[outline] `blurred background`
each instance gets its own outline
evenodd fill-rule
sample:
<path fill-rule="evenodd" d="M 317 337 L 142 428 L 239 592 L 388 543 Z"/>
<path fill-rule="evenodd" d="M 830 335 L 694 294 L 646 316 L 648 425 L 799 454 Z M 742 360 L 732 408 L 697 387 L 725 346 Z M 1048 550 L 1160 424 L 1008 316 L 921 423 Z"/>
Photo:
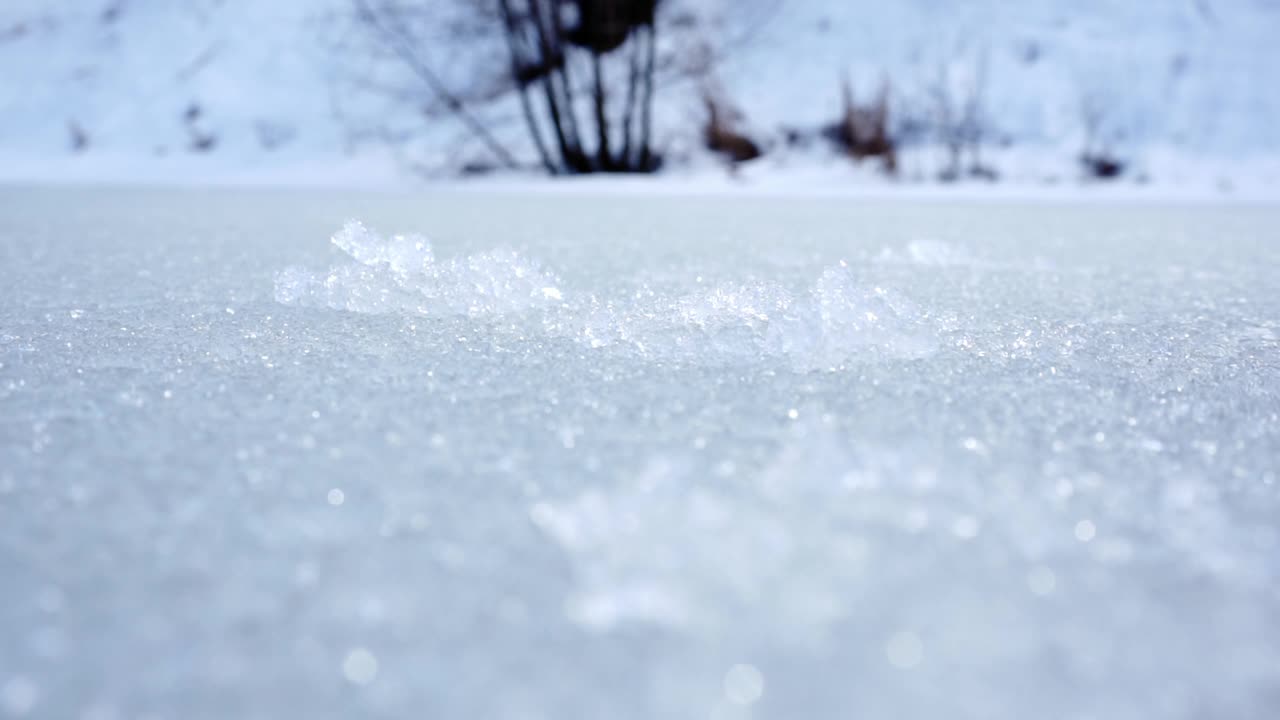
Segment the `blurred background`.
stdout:
<path fill-rule="evenodd" d="M 1280 68 L 1280 3 L 1273 0 L 898 1 L 844 0 L 272 0 L 5 0 L 0 6 L 0 179 L 10 181 L 392 185 L 481 175 L 530 179 L 624 173 L 673 178 L 734 178 L 763 184 L 894 183 L 1195 185 L 1219 192 L 1280 188 L 1280 94 L 1267 89 Z"/>

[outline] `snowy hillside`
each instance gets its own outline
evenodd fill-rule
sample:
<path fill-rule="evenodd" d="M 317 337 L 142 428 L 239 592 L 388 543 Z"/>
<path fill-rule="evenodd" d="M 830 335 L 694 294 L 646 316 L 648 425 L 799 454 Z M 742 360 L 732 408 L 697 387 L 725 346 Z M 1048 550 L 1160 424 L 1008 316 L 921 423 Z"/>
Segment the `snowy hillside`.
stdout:
<path fill-rule="evenodd" d="M 63 172 L 126 179 L 238 170 L 249 172 L 282 164 L 298 169 L 312 162 L 324 163 L 345 153 L 343 130 L 333 116 L 326 77 L 327 68 L 315 20 L 322 16 L 323 2 L 296 2 L 122 0 L 87 2 L 77 0 L 9 0 L 0 11 L 0 140 L 8 176 L 54 177 Z"/>
<path fill-rule="evenodd" d="M 1031 0 L 1015 3 L 988 0 L 960 3 L 908 0 L 893 3 L 825 2 L 792 3 L 760 39 L 759 48 L 734 65 L 734 89 L 762 126 L 829 121 L 839 109 L 838 74 L 848 72 L 856 89 L 870 95 L 883 80 L 892 85 L 899 111 L 920 113 L 933 86 L 943 84 L 949 94 L 963 95 L 977 85 L 991 137 L 987 144 L 1021 149 L 1003 169 L 1010 174 L 1020 162 L 1041 165 L 1039 154 L 1070 163 L 1084 144 L 1083 105 L 1100 107 L 1100 140 L 1154 176 L 1183 162 L 1213 159 L 1242 172 L 1250 158 L 1280 152 L 1280 96 L 1263 89 L 1262 79 L 1280 72 L 1280 53 L 1274 47 L 1274 32 L 1280 25 L 1280 4 L 1259 1 L 1219 2 L 1200 0 L 1148 2 Z"/>
<path fill-rule="evenodd" d="M 716 76 L 768 153 L 747 175 L 801 177 L 823 167 L 843 177 L 845 163 L 824 147 L 788 147 L 785 129 L 814 129 L 838 116 L 844 77 L 859 97 L 869 97 L 886 81 L 892 90 L 892 112 L 907 134 L 940 90 L 961 97 L 981 93 L 987 156 L 1005 179 L 1026 182 L 1071 180 L 1085 139 L 1085 107 L 1095 108 L 1096 139 L 1130 164 L 1133 178 L 1266 188 L 1280 186 L 1280 97 L 1260 87 L 1280 70 L 1272 36 L 1280 23 L 1280 5 L 1262 0 L 1156 2 L 1030 0 L 1019 4 L 984 0 L 956 5 L 919 0 L 890 3 L 837 0 L 780 0 L 728 53 Z M 409 177 L 404 164 L 436 168 L 444 162 L 443 146 L 456 150 L 465 137 L 450 119 L 433 120 L 422 141 L 393 160 L 384 143 L 370 138 L 370 124 L 402 129 L 420 124 L 415 107 L 374 102 L 341 80 L 359 59 L 336 51 L 335 39 L 352 31 L 334 18 L 350 9 L 346 0 L 191 0 L 7 0 L 0 10 L 0 175 L 6 179 L 233 180 L 345 183 L 391 182 Z M 673 157 L 676 173 L 720 172 L 699 154 L 701 111 L 692 83 L 665 86 L 658 99 L 659 142 Z M 939 153 L 923 139 L 907 151 L 902 175 L 908 179 L 933 178 Z M 524 141 L 517 123 L 497 128 L 516 145 Z M 709 0 L 704 4 L 732 17 L 737 3 Z"/>

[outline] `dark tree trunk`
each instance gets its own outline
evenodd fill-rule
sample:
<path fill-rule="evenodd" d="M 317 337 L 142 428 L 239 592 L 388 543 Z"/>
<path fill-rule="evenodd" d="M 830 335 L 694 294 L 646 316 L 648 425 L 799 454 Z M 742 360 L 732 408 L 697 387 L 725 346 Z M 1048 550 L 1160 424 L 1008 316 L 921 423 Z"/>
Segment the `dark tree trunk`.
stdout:
<path fill-rule="evenodd" d="M 576 122 L 573 117 L 572 95 L 563 71 L 569 60 L 563 55 L 563 48 L 548 28 L 548 22 L 541 0 L 528 0 L 530 12 L 529 21 L 533 23 L 543 65 L 548 69 L 542 80 L 548 110 L 561 154 L 563 166 L 570 172 L 585 172 L 583 154 L 576 130 Z M 557 11 L 552 0 L 552 13 Z"/>
<path fill-rule="evenodd" d="M 540 126 L 533 111 L 524 69 L 530 63 L 523 59 L 520 50 L 521 33 L 510 5 L 510 0 L 500 0 L 500 7 L 506 30 L 507 41 L 511 59 L 513 80 L 517 85 L 524 119 L 541 161 L 548 174 L 554 175 L 559 174 L 560 169 L 553 161 L 543 138 Z"/>
<path fill-rule="evenodd" d="M 511 61 L 512 82 L 520 93 L 520 105 L 531 140 L 545 169 L 553 175 L 599 172 L 651 172 L 658 164 L 651 147 L 656 64 L 655 0 L 497 0 Z M 626 62 L 626 89 L 609 87 L 609 63 Z M 572 3 L 577 11 L 573 27 L 568 27 L 563 11 Z M 574 80 L 574 67 L 591 74 L 578 85 Z M 542 122 L 550 124 L 549 141 L 544 139 Z M 583 115 L 579 118 L 579 94 L 583 95 Z M 610 96 L 619 107 L 610 113 Z M 546 104 L 533 102 L 538 95 Z"/>
<path fill-rule="evenodd" d="M 600 55 L 592 52 L 593 94 L 594 111 L 597 133 L 597 169 L 607 171 L 615 169 L 610 148 L 610 128 L 607 113 L 607 100 L 601 65 Z"/>
<path fill-rule="evenodd" d="M 642 172 L 648 172 L 654 169 L 655 164 L 651 149 L 652 117 L 652 108 L 654 89 L 654 76 L 656 68 L 656 23 L 648 24 L 646 55 L 646 60 L 644 72 L 644 89 L 641 104 L 642 115 L 641 124 L 641 135 L 638 161 L 635 169 Z"/>
<path fill-rule="evenodd" d="M 476 0 L 475 15 L 486 24 L 487 32 L 503 32 L 509 66 L 464 93 L 452 92 L 425 52 L 425 39 L 414 32 L 415 19 L 408 7 L 418 3 L 423 14 L 437 0 L 351 0 L 359 19 L 391 54 L 416 76 L 432 97 L 483 143 L 501 166 L 515 169 L 523 166 L 473 110 L 472 104 L 497 100 L 513 88 L 533 151 L 542 167 L 551 175 L 603 172 L 653 172 L 661 162 L 652 149 L 657 43 L 656 11 L 662 0 L 495 0 L 492 5 Z M 609 85 L 610 78 L 624 78 L 627 87 Z M 500 75 L 510 73 L 509 86 Z M 582 77 L 575 83 L 575 67 Z"/>
<path fill-rule="evenodd" d="M 641 75 L 640 70 L 642 44 L 641 45 L 639 32 L 634 37 L 629 56 L 629 66 L 627 95 L 622 124 L 623 146 L 617 163 L 624 167 L 631 167 L 634 161 L 633 152 L 633 124 Z"/>
<path fill-rule="evenodd" d="M 572 67 L 560 5 L 564 0 L 548 0 L 550 8 L 549 19 L 550 26 L 547 32 L 551 40 L 556 54 L 561 61 L 558 66 L 563 97 L 562 112 L 567 118 L 567 130 L 571 136 L 575 152 L 573 160 L 578 172 L 585 173 L 592 170 L 583 148 L 582 137 L 577 119 L 577 104 L 575 96 L 575 88 L 572 76 Z M 530 0 L 540 3 L 542 0 Z"/>

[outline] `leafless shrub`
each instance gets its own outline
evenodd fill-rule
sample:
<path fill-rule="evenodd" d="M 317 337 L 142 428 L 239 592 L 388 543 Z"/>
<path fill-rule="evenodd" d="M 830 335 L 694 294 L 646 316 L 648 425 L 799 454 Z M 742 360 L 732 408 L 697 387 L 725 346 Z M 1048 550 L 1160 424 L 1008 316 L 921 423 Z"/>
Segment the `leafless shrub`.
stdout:
<path fill-rule="evenodd" d="M 874 101 L 867 104 L 860 104 L 856 101 L 850 82 L 846 79 L 842 87 L 843 107 L 840 120 L 824 129 L 823 134 L 838 145 L 842 150 L 859 162 L 868 158 L 879 158 L 885 173 L 895 174 L 898 168 L 897 153 L 897 144 L 890 130 L 889 119 L 889 84 L 885 80 Z"/>
<path fill-rule="evenodd" d="M 373 141 L 393 143 L 392 152 L 416 168 L 479 160 L 504 168 L 540 167 L 552 175 L 606 172 L 649 172 L 657 169 L 674 138 L 656 139 L 654 109 L 659 93 L 687 92 L 696 99 L 701 80 L 733 49 L 747 43 L 771 16 L 781 0 L 740 0 L 722 5 L 696 0 L 348 0 L 350 11 L 326 23 L 334 53 L 344 59 L 333 96 L 335 111 L 348 127 L 351 143 Z M 451 122 L 464 129 L 461 145 L 442 146 Z"/>
<path fill-rule="evenodd" d="M 1086 178 L 1092 180 L 1111 180 L 1123 176 L 1127 164 L 1116 155 L 1112 145 L 1123 136 L 1120 132 L 1110 128 L 1108 122 L 1108 103 L 1099 93 L 1087 93 L 1082 97 L 1080 106 L 1081 120 L 1084 136 L 1083 147 L 1078 158 Z"/>
<path fill-rule="evenodd" d="M 650 172 L 660 164 L 652 148 L 652 111 L 657 51 L 657 0 L 526 0 L 522 9 L 512 0 L 499 0 L 511 57 L 513 75 L 519 90 L 526 124 L 548 172 Z M 609 116 L 610 87 L 606 80 L 605 62 L 625 54 L 626 82 L 620 120 Z M 578 123 L 574 55 L 586 55 L 581 63 L 589 68 L 589 120 Z M 541 90 L 560 163 L 553 159 L 528 95 Z M 584 134 L 595 138 L 584 141 Z"/>
<path fill-rule="evenodd" d="M 500 167 L 517 168 L 527 165 L 498 133 L 493 109 L 515 95 L 530 148 L 536 152 L 539 165 L 552 175 L 600 172 L 649 172 L 659 167 L 660 158 L 654 149 L 652 111 L 658 62 L 659 0 L 352 0 L 358 25 L 376 41 L 373 51 L 412 74 L 413 85 L 380 85 L 372 73 L 366 88 L 417 105 L 426 120 L 449 116 L 458 121 Z M 433 37 L 458 52 L 445 66 Z M 456 66 L 467 64 L 467 73 L 458 80 Z"/>
<path fill-rule="evenodd" d="M 196 102 L 191 102 L 182 113 L 181 118 L 189 137 L 188 148 L 192 152 L 207 153 L 215 150 L 219 139 L 215 133 L 203 130 L 199 127 L 199 123 L 204 113 L 202 106 Z"/>
<path fill-rule="evenodd" d="M 75 119 L 68 122 L 69 144 L 72 152 L 79 153 L 86 151 L 90 144 L 90 139 L 88 133 Z"/>
<path fill-rule="evenodd" d="M 928 91 L 932 106 L 932 122 L 935 137 L 946 151 L 946 160 L 938 178 L 945 182 L 956 181 L 966 176 L 988 180 L 998 179 L 998 172 L 983 162 L 981 150 L 991 130 L 984 102 L 987 77 L 987 52 L 981 51 L 973 63 L 955 62 L 940 64 L 936 76 Z"/>
<path fill-rule="evenodd" d="M 215 149 L 218 143 L 218 138 L 216 135 L 209 133 L 193 132 L 189 145 L 189 149 L 194 152 L 201 153 L 205 153 L 210 152 Z"/>
<path fill-rule="evenodd" d="M 708 90 L 703 93 L 703 100 L 707 113 L 707 118 L 704 128 L 704 143 L 708 149 L 721 155 L 729 162 L 731 169 L 740 163 L 756 159 L 763 154 L 761 147 L 753 140 L 735 128 L 743 119 L 741 112 L 724 100 L 720 94 Z"/>

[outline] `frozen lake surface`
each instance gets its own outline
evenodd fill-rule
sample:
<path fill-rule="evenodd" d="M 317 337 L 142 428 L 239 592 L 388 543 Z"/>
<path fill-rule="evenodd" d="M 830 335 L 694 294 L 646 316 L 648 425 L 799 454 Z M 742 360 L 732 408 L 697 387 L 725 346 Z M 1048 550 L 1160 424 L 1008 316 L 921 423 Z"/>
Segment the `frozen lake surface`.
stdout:
<path fill-rule="evenodd" d="M 102 720 L 217 718 L 733 719 L 1028 718 L 1078 720 L 1270 717 L 1280 702 L 1280 211 L 1269 209 L 864 201 L 844 199 L 328 194 L 323 193 L 0 190 L 0 716 Z"/>

